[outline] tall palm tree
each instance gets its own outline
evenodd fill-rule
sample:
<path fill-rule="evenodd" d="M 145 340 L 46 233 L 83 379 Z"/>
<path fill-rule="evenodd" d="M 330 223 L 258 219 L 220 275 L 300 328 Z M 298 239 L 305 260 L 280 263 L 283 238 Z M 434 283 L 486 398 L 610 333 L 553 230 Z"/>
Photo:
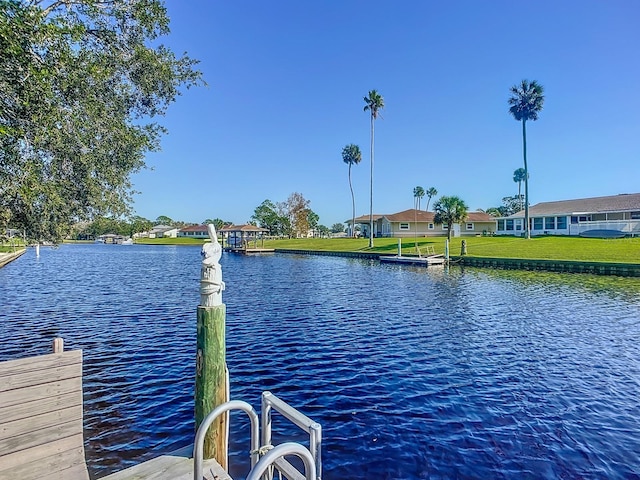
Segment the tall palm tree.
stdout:
<path fill-rule="evenodd" d="M 426 192 L 426 194 L 428 198 L 427 204 L 426 211 L 428 211 L 431 198 L 437 195 L 439 193 L 438 192 L 434 187 L 430 187 Z"/>
<path fill-rule="evenodd" d="M 518 183 L 518 198 L 520 202 L 520 209 L 522 209 L 521 185 L 523 180 L 525 180 L 526 174 L 524 168 L 519 168 L 514 171 L 513 177 L 513 181 L 517 183 Z"/>
<path fill-rule="evenodd" d="M 420 209 L 421 199 L 425 196 L 425 192 L 423 187 L 419 186 L 417 186 L 413 189 L 414 201 L 414 207 L 419 210 Z"/>
<path fill-rule="evenodd" d="M 433 221 L 436 223 L 448 225 L 448 239 L 451 240 L 451 233 L 453 229 L 453 225 L 465 221 L 468 215 L 468 208 L 463 200 L 456 196 L 442 196 L 434 205 L 435 216 Z"/>
<path fill-rule="evenodd" d="M 510 90 L 512 96 L 507 100 L 510 106 L 509 111 L 516 121 L 522 121 L 523 150 L 525 179 L 525 238 L 530 239 L 529 210 L 528 173 L 526 139 L 526 121 L 530 120 L 534 121 L 538 119 L 538 114 L 542 110 L 544 101 L 544 87 L 535 81 L 522 80 L 521 84 L 512 86 Z"/>
<path fill-rule="evenodd" d="M 352 199 L 352 213 L 351 236 L 355 236 L 355 199 L 352 185 L 351 176 L 351 169 L 352 165 L 356 165 L 360 163 L 362 159 L 361 151 L 358 145 L 353 144 L 349 144 L 344 147 L 342 151 L 342 157 L 344 162 L 348 164 L 349 167 L 348 172 L 349 183 Z"/>
<path fill-rule="evenodd" d="M 369 248 L 373 248 L 373 176 L 374 154 L 374 121 L 379 117 L 379 110 L 384 109 L 384 99 L 375 89 L 368 92 L 368 97 L 364 97 L 364 101 L 366 104 L 364 107 L 364 111 L 370 111 L 371 125 L 370 164 L 370 209 L 369 242 Z"/>

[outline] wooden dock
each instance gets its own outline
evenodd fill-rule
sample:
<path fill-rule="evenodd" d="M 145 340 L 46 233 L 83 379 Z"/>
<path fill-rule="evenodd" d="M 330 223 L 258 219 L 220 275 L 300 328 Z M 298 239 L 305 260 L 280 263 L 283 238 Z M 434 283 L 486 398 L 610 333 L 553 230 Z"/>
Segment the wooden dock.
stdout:
<path fill-rule="evenodd" d="M 0 268 L 15 260 L 25 253 L 27 249 L 23 248 L 22 248 L 14 252 L 12 252 L 0 253 Z"/>
<path fill-rule="evenodd" d="M 261 248 L 257 247 L 253 248 L 249 247 L 225 247 L 224 250 L 229 252 L 242 254 L 249 255 L 271 254 L 275 252 L 275 249 L 267 248 Z"/>
<path fill-rule="evenodd" d="M 192 447 L 189 446 L 179 450 L 153 459 L 126 469 L 101 478 L 100 480 L 193 480 L 193 466 Z M 214 459 L 204 461 L 203 475 L 202 478 L 208 480 L 233 480 L 226 472 Z"/>
<path fill-rule="evenodd" d="M 420 265 L 424 266 L 441 265 L 445 264 L 445 258 L 441 255 L 432 255 L 425 257 L 421 257 L 401 256 L 395 255 L 397 256 L 380 256 L 379 258 L 380 262 L 385 263 L 396 263 L 401 264 Z"/>
<path fill-rule="evenodd" d="M 62 339 L 55 339 L 53 354 L 0 362 L 0 480 L 90 480 L 85 460 L 83 437 L 82 354 L 81 350 L 63 352 Z M 193 480 L 192 447 L 188 446 L 178 451 L 164 455 L 105 477 L 110 480 Z M 204 461 L 203 478 L 207 480 L 233 480 L 214 459 Z"/>
<path fill-rule="evenodd" d="M 45 479 L 89 480 L 84 454 L 83 439 L 82 366 L 82 352 L 78 350 L 9 361 L 0 363 L 0 479 L 15 479 L 28 480 Z"/>

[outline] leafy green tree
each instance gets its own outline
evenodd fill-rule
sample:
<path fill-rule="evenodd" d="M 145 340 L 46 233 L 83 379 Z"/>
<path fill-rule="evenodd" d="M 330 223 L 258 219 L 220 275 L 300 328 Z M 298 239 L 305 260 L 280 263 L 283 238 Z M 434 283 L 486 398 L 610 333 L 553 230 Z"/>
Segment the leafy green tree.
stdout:
<path fill-rule="evenodd" d="M 132 193 L 131 174 L 143 168 L 145 155 L 158 149 L 164 129 L 155 121 L 178 96 L 182 88 L 202 83 L 200 73 L 194 70 L 195 61 L 186 56 L 178 57 L 160 42 L 160 37 L 169 33 L 169 20 L 162 0 L 107 1 L 103 0 L 1 0 L 0 5 L 0 51 L 2 55 L 0 80 L 0 231 L 8 226 L 22 230 L 32 240 L 60 240 L 70 224 L 102 215 L 120 216 L 129 212 Z"/>
<path fill-rule="evenodd" d="M 340 223 L 334 223 L 331 227 L 331 232 L 334 233 L 343 233 L 345 230 L 344 224 Z"/>
<path fill-rule="evenodd" d="M 277 210 L 277 206 L 267 198 L 255 209 L 251 219 L 261 227 L 269 230 L 269 235 L 278 235 L 282 234 L 279 230 L 282 222 Z"/>
<path fill-rule="evenodd" d="M 512 86 L 510 90 L 511 96 L 508 100 L 510 114 L 518 121 L 522 123 L 523 148 L 524 168 L 525 196 L 525 238 L 530 239 L 529 204 L 528 177 L 529 179 L 527 160 L 526 131 L 526 122 L 530 120 L 534 121 L 538 119 L 538 114 L 542 110 L 544 102 L 544 91 L 543 86 L 534 81 L 522 80 L 521 84 Z"/>
<path fill-rule="evenodd" d="M 225 221 L 219 218 L 211 219 L 208 218 L 202 222 L 202 225 L 206 225 L 213 224 L 216 230 L 217 231 L 218 231 L 228 225 L 231 225 L 231 222 Z"/>
<path fill-rule="evenodd" d="M 344 162 L 348 164 L 348 175 L 349 183 L 352 199 L 352 232 L 352 236 L 355 236 L 355 229 L 354 231 L 353 226 L 355 223 L 355 199 L 352 185 L 351 176 L 351 169 L 352 165 L 356 165 L 360 163 L 362 159 L 361 152 L 359 146 L 354 144 L 349 144 L 344 147 L 342 151 L 342 157 Z"/>
<path fill-rule="evenodd" d="M 518 184 L 518 196 L 521 200 L 520 204 L 520 209 L 524 208 L 523 207 L 522 202 L 521 189 L 521 185 L 523 181 L 524 181 L 526 177 L 526 173 L 524 169 L 525 168 L 519 168 L 514 171 L 513 177 L 513 181 Z"/>
<path fill-rule="evenodd" d="M 158 216 L 155 220 L 155 225 L 162 225 L 173 226 L 174 222 L 171 218 L 167 216 L 161 215 L 162 216 Z"/>
<path fill-rule="evenodd" d="M 502 198 L 502 204 L 498 207 L 492 207 L 487 209 L 485 212 L 493 216 L 502 217 L 509 216 L 521 211 L 522 196 L 508 196 Z"/>
<path fill-rule="evenodd" d="M 512 215 L 520 211 L 521 211 L 522 200 L 522 196 L 507 196 L 502 198 L 502 205 L 500 209 L 503 215 L 503 216 L 507 216 Z"/>
<path fill-rule="evenodd" d="M 450 241 L 454 223 L 455 225 L 465 221 L 468 215 L 468 208 L 463 200 L 456 196 L 442 196 L 434 205 L 434 209 L 435 215 L 434 220 L 436 223 L 448 225 L 448 238 Z"/>
<path fill-rule="evenodd" d="M 378 112 L 384 108 L 384 99 L 375 89 L 368 92 L 368 97 L 364 97 L 365 106 L 364 107 L 364 111 L 370 111 L 371 127 L 371 134 L 370 138 L 371 142 L 370 147 L 370 205 L 369 240 L 369 248 L 373 248 L 373 185 L 374 148 L 374 122 L 380 114 Z"/>
<path fill-rule="evenodd" d="M 139 216 L 132 216 L 129 221 L 130 227 L 130 231 L 129 235 L 131 236 L 135 233 L 139 233 L 151 230 L 153 226 L 153 222 L 143 217 Z"/>
<path fill-rule="evenodd" d="M 329 228 L 327 226 L 323 225 L 318 225 L 317 228 L 317 230 L 320 236 L 323 237 L 323 238 L 328 236 L 330 232 Z"/>
<path fill-rule="evenodd" d="M 308 214 L 308 207 L 311 201 L 305 199 L 303 195 L 297 192 L 295 192 L 290 195 L 285 203 L 286 211 L 286 215 L 291 225 L 292 235 L 299 236 L 306 236 L 310 228 Z"/>
<path fill-rule="evenodd" d="M 438 192 L 434 187 L 430 187 L 426 192 L 427 197 L 428 197 L 426 210 L 427 212 L 429 208 L 429 204 L 432 198 L 438 194 Z"/>
<path fill-rule="evenodd" d="M 414 203 L 414 208 L 418 210 L 420 209 L 420 207 L 421 199 L 425 196 L 425 192 L 423 187 L 419 186 L 417 186 L 413 189 Z"/>
<path fill-rule="evenodd" d="M 494 217 L 499 217 L 503 216 L 502 211 L 501 213 L 500 208 L 496 207 L 491 207 L 486 210 L 486 213 Z"/>
<path fill-rule="evenodd" d="M 317 229 L 319 220 L 319 215 L 314 212 L 310 209 L 307 209 L 307 221 L 309 229 L 310 229 L 315 233 Z"/>

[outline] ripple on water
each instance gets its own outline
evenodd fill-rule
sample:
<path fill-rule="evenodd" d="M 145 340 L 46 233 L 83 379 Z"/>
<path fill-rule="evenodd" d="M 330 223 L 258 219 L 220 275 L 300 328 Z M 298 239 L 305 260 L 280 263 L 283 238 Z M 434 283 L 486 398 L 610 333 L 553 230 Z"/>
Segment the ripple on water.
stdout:
<path fill-rule="evenodd" d="M 325 479 L 520 478 L 640 478 L 640 286 L 638 280 L 495 270 L 423 269 L 341 258 L 292 256 L 246 257 L 223 255 L 226 286 L 228 359 L 233 397 L 248 400 L 258 409 L 259 393 L 268 388 L 323 425 L 323 475 Z M 193 395 L 195 344 L 195 312 L 198 301 L 199 248 L 88 245 L 43 249 L 39 260 L 30 252 L 0 271 L 0 333 L 3 339 L 0 360 L 46 352 L 53 336 L 64 336 L 67 348 L 83 348 L 86 452 L 91 474 L 97 477 L 190 443 L 193 433 Z M 232 414 L 231 471 L 237 479 L 246 474 L 247 426 L 243 416 Z M 278 423 L 273 434 L 304 441 L 304 435 Z"/>

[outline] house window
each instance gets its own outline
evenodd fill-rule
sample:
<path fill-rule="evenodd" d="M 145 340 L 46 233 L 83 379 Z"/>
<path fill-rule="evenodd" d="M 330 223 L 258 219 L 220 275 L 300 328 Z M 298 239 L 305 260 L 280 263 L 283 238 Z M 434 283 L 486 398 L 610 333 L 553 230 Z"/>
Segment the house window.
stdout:
<path fill-rule="evenodd" d="M 505 229 L 505 220 L 497 220 L 497 230 L 501 231 Z"/>
<path fill-rule="evenodd" d="M 431 230 L 435 229 L 434 228 L 434 224 L 433 223 L 429 223 L 428 225 L 428 229 Z"/>
<path fill-rule="evenodd" d="M 555 229 L 555 217 L 545 217 L 544 220 L 545 226 L 545 230 L 551 230 Z"/>
<path fill-rule="evenodd" d="M 474 230 L 474 224 L 472 223 L 467 223 L 466 225 L 466 229 L 469 230 Z"/>
<path fill-rule="evenodd" d="M 640 219 L 640 212 L 631 212 L 631 219 Z"/>
<path fill-rule="evenodd" d="M 576 216 L 572 216 L 571 219 L 571 224 L 577 224 L 578 222 L 578 217 Z"/>
<path fill-rule="evenodd" d="M 583 216 L 578 216 L 579 222 L 587 222 L 592 220 L 591 215 L 587 215 Z"/>
<path fill-rule="evenodd" d="M 539 217 L 533 219 L 533 229 L 536 230 L 542 230 L 543 228 L 543 218 Z"/>
<path fill-rule="evenodd" d="M 400 223 L 399 228 L 401 230 L 409 230 L 410 226 L 409 227 L 409 223 Z"/>
<path fill-rule="evenodd" d="M 522 229 L 523 220 L 521 219 L 515 219 L 514 222 L 515 230 L 517 231 L 521 231 Z"/>
<path fill-rule="evenodd" d="M 448 224 L 444 223 L 442 225 L 442 230 L 448 230 L 449 226 L 448 228 Z"/>
<path fill-rule="evenodd" d="M 556 219 L 557 229 L 566 229 L 567 227 L 567 217 L 565 216 L 561 216 L 563 217 L 557 217 Z"/>
<path fill-rule="evenodd" d="M 514 230 L 514 223 L 513 219 L 507 219 L 506 222 L 506 229 L 507 231 L 511 231 Z"/>

